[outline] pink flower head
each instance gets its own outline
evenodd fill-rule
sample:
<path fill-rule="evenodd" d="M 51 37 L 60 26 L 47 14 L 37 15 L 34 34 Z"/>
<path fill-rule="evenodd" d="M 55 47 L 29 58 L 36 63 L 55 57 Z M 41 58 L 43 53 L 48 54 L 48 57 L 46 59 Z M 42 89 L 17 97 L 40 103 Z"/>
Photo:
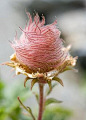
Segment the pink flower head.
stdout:
<path fill-rule="evenodd" d="M 68 60 L 70 56 L 66 48 L 63 47 L 62 43 L 62 39 L 60 37 L 60 32 L 56 25 L 57 23 L 57 21 L 56 21 L 53 23 L 48 25 L 44 25 L 45 23 L 45 18 L 46 17 L 42 16 L 42 21 L 40 21 L 39 15 L 36 13 L 35 17 L 34 15 L 34 20 L 32 23 L 32 18 L 30 14 L 31 13 L 27 13 L 27 14 L 29 18 L 29 23 L 25 28 L 25 29 L 21 31 L 23 31 L 21 36 L 19 40 L 16 37 L 15 41 L 14 39 L 15 43 L 12 43 L 12 46 L 15 51 L 16 55 L 16 58 L 18 62 L 22 64 L 27 66 L 32 72 L 38 72 L 36 71 L 43 72 L 47 72 L 54 69 L 57 69 L 64 64 L 63 63 Z"/>

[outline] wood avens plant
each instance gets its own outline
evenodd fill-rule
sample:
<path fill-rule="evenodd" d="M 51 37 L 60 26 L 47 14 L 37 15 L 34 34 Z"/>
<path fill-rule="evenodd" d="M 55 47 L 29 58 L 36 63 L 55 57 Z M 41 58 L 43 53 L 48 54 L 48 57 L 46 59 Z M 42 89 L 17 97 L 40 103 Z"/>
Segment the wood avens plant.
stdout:
<path fill-rule="evenodd" d="M 56 19 L 54 23 L 48 25 L 44 25 L 45 23 L 45 18 L 42 14 L 42 20 L 40 21 L 39 15 L 36 13 L 34 17 L 34 19 L 32 22 L 32 18 L 30 14 L 31 13 L 26 12 L 28 17 L 29 17 L 29 22 L 26 26 L 24 30 L 20 28 L 22 30 L 22 34 L 19 40 L 17 37 L 17 34 L 14 40 L 14 42 L 11 42 L 11 45 L 15 52 L 10 58 L 11 61 L 9 62 L 4 63 L 4 64 L 14 68 L 15 72 L 16 70 L 16 75 L 22 74 L 26 76 L 26 78 L 24 81 L 24 85 L 26 88 L 26 82 L 29 80 L 31 80 L 31 90 L 35 83 L 38 83 L 39 87 L 39 95 L 36 95 L 37 100 L 38 98 L 39 104 L 39 109 L 38 116 L 37 120 L 43 120 L 42 119 L 43 113 L 45 106 L 46 106 L 51 103 L 55 103 L 60 102 L 52 98 L 46 99 L 44 96 L 44 85 L 47 84 L 48 84 L 50 89 L 45 96 L 47 96 L 50 92 L 54 85 L 52 87 L 52 81 L 56 81 L 60 83 L 63 87 L 63 83 L 62 80 L 57 76 L 61 73 L 67 70 L 71 70 L 76 64 L 77 57 L 73 58 L 69 53 L 70 45 L 65 48 L 63 45 L 63 41 L 60 37 L 60 32 L 56 25 L 57 24 L 57 20 Z M 32 117 L 33 120 L 36 120 L 36 119 L 33 114 L 31 109 L 28 107 L 24 106 L 19 97 L 18 98 L 18 99 L 21 105 L 29 112 Z"/>

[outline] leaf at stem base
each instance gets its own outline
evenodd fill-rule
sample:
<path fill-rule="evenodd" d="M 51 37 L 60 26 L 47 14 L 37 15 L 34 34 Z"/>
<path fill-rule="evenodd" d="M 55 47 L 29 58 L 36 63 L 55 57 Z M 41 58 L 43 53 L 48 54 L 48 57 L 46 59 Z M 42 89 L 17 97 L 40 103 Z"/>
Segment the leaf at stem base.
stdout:
<path fill-rule="evenodd" d="M 61 103 L 63 102 L 53 98 L 50 98 L 46 100 L 45 105 L 45 106 L 49 105 L 53 103 Z"/>

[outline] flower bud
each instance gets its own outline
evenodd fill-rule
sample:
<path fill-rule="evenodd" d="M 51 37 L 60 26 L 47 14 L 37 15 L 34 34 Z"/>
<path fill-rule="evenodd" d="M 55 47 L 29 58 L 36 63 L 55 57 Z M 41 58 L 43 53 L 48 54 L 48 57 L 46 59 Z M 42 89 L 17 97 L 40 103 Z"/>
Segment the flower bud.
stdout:
<path fill-rule="evenodd" d="M 36 72 L 38 71 L 42 73 L 49 72 L 50 70 L 57 69 L 63 65 L 70 56 L 67 49 L 66 51 L 63 46 L 62 39 L 60 37 L 60 32 L 56 25 L 57 23 L 57 21 L 56 21 L 53 23 L 48 25 L 44 25 L 45 23 L 45 19 L 43 15 L 42 17 L 42 21 L 40 21 L 39 15 L 36 13 L 35 17 L 34 15 L 34 20 L 32 23 L 32 18 L 30 14 L 28 12 L 27 14 L 29 18 L 29 23 L 23 31 L 22 29 L 22 34 L 19 40 L 17 38 L 13 41 L 16 43 L 12 43 L 12 46 L 15 51 L 16 57 L 16 58 L 20 64 L 27 66 L 32 72 Z"/>

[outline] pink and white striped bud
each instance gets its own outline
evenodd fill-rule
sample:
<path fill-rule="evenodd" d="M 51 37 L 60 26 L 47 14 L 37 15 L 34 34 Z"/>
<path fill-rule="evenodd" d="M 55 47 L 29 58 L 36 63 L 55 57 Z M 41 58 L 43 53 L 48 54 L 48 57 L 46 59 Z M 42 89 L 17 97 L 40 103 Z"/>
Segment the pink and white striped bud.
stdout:
<path fill-rule="evenodd" d="M 43 25 L 45 24 L 45 20 L 44 16 L 42 16 L 42 20 L 41 22 L 39 16 L 37 13 L 34 17 L 34 21 L 32 23 L 32 18 L 30 14 L 31 13 L 27 13 L 27 14 L 29 18 L 29 23 L 23 31 L 21 36 L 19 40 L 16 37 L 15 41 L 14 39 L 15 43 L 12 43 L 12 46 L 15 51 L 16 54 L 16 58 L 18 61 L 20 63 L 27 66 L 32 72 L 38 72 L 36 71 L 43 72 L 47 72 L 54 69 L 58 69 L 59 67 L 63 65 L 63 64 L 70 56 L 67 50 L 63 50 L 62 39 L 60 37 L 60 32 L 57 28 L 56 23 L 57 25 L 57 21 L 54 22 L 54 23 L 47 25 Z"/>

